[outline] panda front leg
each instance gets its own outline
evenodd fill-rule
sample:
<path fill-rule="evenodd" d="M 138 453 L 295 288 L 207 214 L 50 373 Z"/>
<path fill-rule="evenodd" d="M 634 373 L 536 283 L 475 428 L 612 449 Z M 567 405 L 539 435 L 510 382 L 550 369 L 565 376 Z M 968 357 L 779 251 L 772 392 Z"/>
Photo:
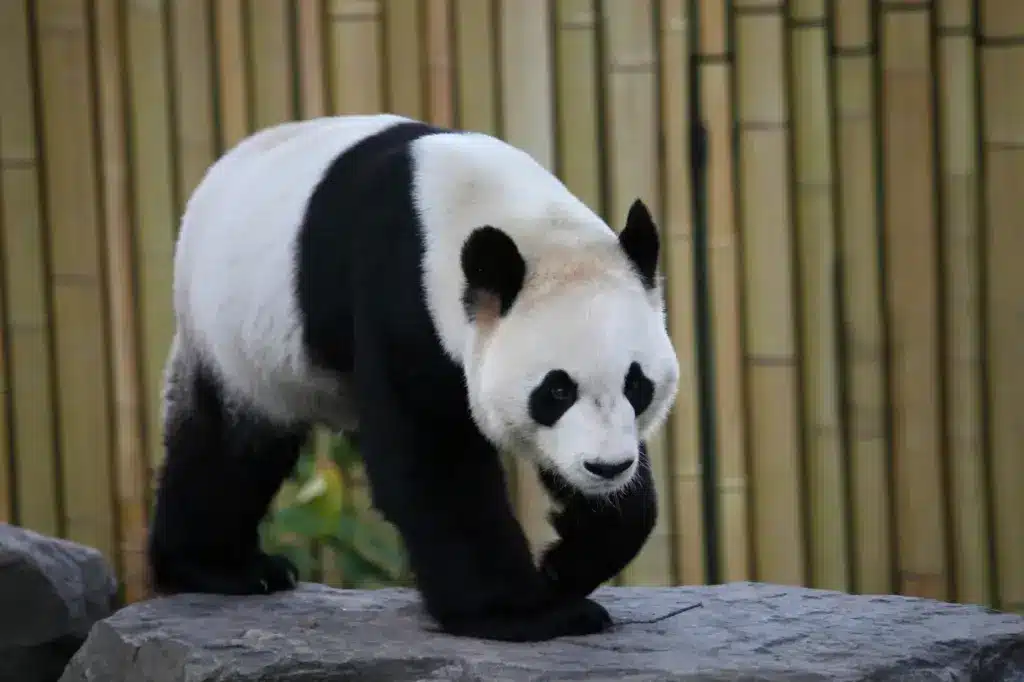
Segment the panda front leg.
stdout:
<path fill-rule="evenodd" d="M 551 495 L 560 503 L 561 509 L 551 515 L 551 523 L 560 537 L 542 553 L 540 567 L 555 592 L 569 600 L 585 596 L 621 572 L 637 555 L 649 537 L 657 521 L 657 497 L 646 444 L 641 443 L 639 465 L 633 478 L 623 491 L 610 498 L 600 499 L 587 498 L 563 482 L 552 472 L 540 470 L 540 479 Z"/>
<path fill-rule="evenodd" d="M 606 629 L 611 621 L 604 607 L 588 599 L 556 599 L 535 564 L 527 541 L 508 500 L 503 471 L 498 455 L 467 419 L 441 425 L 409 414 L 380 377 L 364 370 L 361 381 L 356 370 L 360 399 L 360 446 L 375 505 L 400 532 L 427 612 L 448 634 L 504 641 L 541 641 L 561 636 L 592 634 Z"/>
<path fill-rule="evenodd" d="M 149 537 L 148 556 L 153 586 L 158 593 L 195 592 L 241 595 L 270 593 L 296 586 L 297 570 L 287 558 L 265 553 L 260 549 L 258 527 L 279 487 L 294 466 L 308 432 L 304 429 L 288 430 L 275 426 L 255 414 L 226 409 L 222 391 L 208 372 L 182 362 L 171 366 L 165 424 L 165 459 L 163 463 Z"/>

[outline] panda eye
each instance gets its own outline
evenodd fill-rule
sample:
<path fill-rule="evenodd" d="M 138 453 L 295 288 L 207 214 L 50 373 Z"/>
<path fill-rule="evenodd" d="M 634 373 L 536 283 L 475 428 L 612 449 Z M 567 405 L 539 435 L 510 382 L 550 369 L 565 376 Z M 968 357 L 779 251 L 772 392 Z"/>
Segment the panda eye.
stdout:
<path fill-rule="evenodd" d="M 576 383 L 568 373 L 560 369 L 548 371 L 543 379 L 532 391 L 529 398 L 529 412 L 532 419 L 537 423 L 543 426 L 550 427 L 557 423 L 563 414 L 570 409 L 577 399 L 578 391 Z"/>
<path fill-rule="evenodd" d="M 653 382 L 646 376 L 638 363 L 633 362 L 628 369 L 624 380 L 623 393 L 632 406 L 637 417 L 643 413 L 649 406 L 653 399 L 654 391 Z"/>
<path fill-rule="evenodd" d="M 562 402 L 572 399 L 572 392 L 570 387 L 562 385 L 554 385 L 549 388 L 549 394 L 555 401 Z"/>

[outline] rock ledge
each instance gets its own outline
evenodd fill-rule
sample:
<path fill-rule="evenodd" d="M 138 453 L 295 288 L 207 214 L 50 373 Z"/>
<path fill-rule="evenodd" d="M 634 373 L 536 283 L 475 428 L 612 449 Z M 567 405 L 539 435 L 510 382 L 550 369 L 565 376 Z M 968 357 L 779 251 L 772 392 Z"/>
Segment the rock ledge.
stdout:
<path fill-rule="evenodd" d="M 976 607 L 894 596 L 857 596 L 825 591 L 751 583 L 735 583 L 709 587 L 645 588 L 601 588 L 594 597 L 607 606 L 617 624 L 609 633 L 533 644 L 510 644 L 449 637 L 436 632 L 423 616 L 416 595 L 408 590 L 345 591 L 306 583 L 294 591 L 264 597 L 174 596 L 131 605 L 96 625 L 61 677 L 62 682 L 232 682 L 360 680 L 444 680 L 504 682 L 571 680 L 605 681 L 732 680 L 975 680 L 989 682 L 1024 680 L 1024 618 Z"/>
<path fill-rule="evenodd" d="M 110 615 L 117 606 L 117 582 L 110 565 L 98 550 L 64 539 L 48 536 L 6 523 L 0 523 L 0 682 L 52 682 L 58 678 L 71 656 L 86 637 L 94 623 Z"/>

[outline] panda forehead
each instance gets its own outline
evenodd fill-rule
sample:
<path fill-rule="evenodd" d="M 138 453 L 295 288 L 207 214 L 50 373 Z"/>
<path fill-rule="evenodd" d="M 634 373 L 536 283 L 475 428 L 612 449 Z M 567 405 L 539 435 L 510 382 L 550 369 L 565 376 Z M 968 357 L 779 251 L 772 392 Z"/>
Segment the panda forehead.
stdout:
<path fill-rule="evenodd" d="M 630 275 L 602 270 L 572 280 L 573 270 L 561 274 L 537 273 L 529 276 L 514 308 L 516 326 L 544 335 L 557 331 L 559 336 L 571 338 L 578 334 L 593 338 L 595 334 L 618 345 L 628 342 L 637 343 L 637 334 L 646 334 L 646 318 L 655 312 L 649 305 L 639 284 Z"/>
<path fill-rule="evenodd" d="M 525 301 L 532 300 L 540 301 L 547 299 L 557 302 L 560 297 L 587 296 L 597 288 L 602 289 L 621 288 L 642 291 L 617 244 L 600 243 L 573 247 L 548 246 L 546 251 L 530 259 L 521 297 Z"/>
<path fill-rule="evenodd" d="M 591 386 L 596 390 L 607 383 L 609 391 L 621 381 L 633 360 L 646 365 L 651 352 L 647 326 L 643 322 L 642 315 L 628 309 L 632 306 L 643 305 L 643 301 L 615 301 L 616 296 L 598 296 L 579 298 L 553 297 L 547 300 L 548 304 L 529 312 L 521 311 L 507 329 L 502 352 L 509 352 L 509 369 L 516 367 L 539 382 L 549 370 L 563 369 L 579 383 Z"/>

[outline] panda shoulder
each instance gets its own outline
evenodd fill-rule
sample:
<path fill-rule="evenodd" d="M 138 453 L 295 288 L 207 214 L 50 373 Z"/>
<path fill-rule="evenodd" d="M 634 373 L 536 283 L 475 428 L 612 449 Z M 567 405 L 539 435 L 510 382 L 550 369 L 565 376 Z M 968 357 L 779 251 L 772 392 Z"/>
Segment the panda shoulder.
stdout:
<path fill-rule="evenodd" d="M 421 215 L 429 220 L 434 217 L 438 228 L 451 229 L 451 223 L 466 223 L 463 228 L 489 223 L 502 223 L 505 230 L 530 232 L 553 216 L 552 211 L 584 214 L 588 212 L 557 177 L 526 151 L 493 136 L 476 132 L 450 132 L 421 137 L 412 144 L 412 167 L 413 189 Z M 461 239 L 468 236 L 463 229 L 456 231 Z"/>

